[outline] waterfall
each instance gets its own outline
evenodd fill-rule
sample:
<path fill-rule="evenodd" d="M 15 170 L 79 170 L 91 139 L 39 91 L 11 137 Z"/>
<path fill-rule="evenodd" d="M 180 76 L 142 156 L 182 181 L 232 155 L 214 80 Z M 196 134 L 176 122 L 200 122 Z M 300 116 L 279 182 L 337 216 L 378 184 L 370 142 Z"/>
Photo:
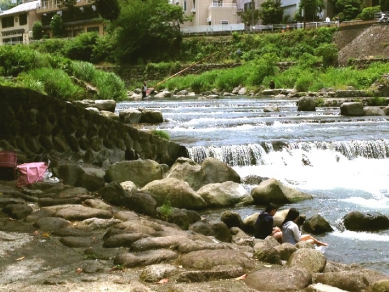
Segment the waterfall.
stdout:
<path fill-rule="evenodd" d="M 328 142 L 324 141 L 306 142 L 297 142 L 283 143 L 285 146 L 278 150 L 273 149 L 278 147 L 273 147 L 273 143 L 268 142 L 260 144 L 237 145 L 221 146 L 210 146 L 206 147 L 202 146 L 196 146 L 188 148 L 190 158 L 199 164 L 205 159 L 209 157 L 214 157 L 232 166 L 268 165 L 272 163 L 270 154 L 276 152 L 280 152 L 281 158 L 285 162 L 293 156 L 297 159 L 301 160 L 301 156 L 308 161 L 314 151 L 317 156 L 317 152 L 324 151 L 332 153 L 334 160 L 339 160 L 341 156 L 351 160 L 359 157 L 363 157 L 369 159 L 382 159 L 389 158 L 389 140 L 354 140 L 350 141 L 336 141 Z"/>

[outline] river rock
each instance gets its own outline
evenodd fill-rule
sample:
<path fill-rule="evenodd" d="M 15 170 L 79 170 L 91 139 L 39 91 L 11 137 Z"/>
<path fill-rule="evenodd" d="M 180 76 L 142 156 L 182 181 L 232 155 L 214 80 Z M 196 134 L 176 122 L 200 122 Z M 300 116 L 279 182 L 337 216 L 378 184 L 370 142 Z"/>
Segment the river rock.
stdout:
<path fill-rule="evenodd" d="M 177 273 L 178 269 L 178 268 L 173 265 L 167 264 L 154 264 L 156 265 L 151 265 L 146 267 L 142 272 L 140 276 L 140 280 L 147 282 L 155 283 L 162 279 L 167 278 L 176 273 Z"/>
<path fill-rule="evenodd" d="M 139 110 L 135 109 L 124 109 L 119 112 L 119 118 L 122 123 L 129 124 L 135 124 L 139 123 L 141 118 L 142 114 Z"/>
<path fill-rule="evenodd" d="M 348 116 L 364 116 L 365 114 L 364 110 L 363 109 L 363 104 L 360 102 L 344 102 L 340 107 L 341 115 Z"/>
<path fill-rule="evenodd" d="M 255 289 L 259 291 L 300 291 L 306 287 L 311 283 L 312 279 L 311 275 L 308 271 L 304 269 L 294 268 L 289 268 L 277 269 L 271 268 L 273 269 L 262 269 L 248 274 L 244 281 L 248 287 Z"/>
<path fill-rule="evenodd" d="M 230 210 L 229 210 L 222 212 L 220 220 L 226 224 L 228 228 L 235 227 L 241 228 L 243 225 L 243 221 L 241 218 L 240 214 L 237 212 L 232 211 Z"/>
<path fill-rule="evenodd" d="M 255 268 L 256 264 L 253 259 L 249 258 L 246 254 L 240 251 L 234 250 L 223 249 L 221 250 L 203 250 L 190 252 L 183 255 L 177 262 L 185 268 L 199 270 L 209 270 L 216 266 L 227 265 L 241 267 L 246 271 Z"/>
<path fill-rule="evenodd" d="M 187 182 L 194 190 L 198 190 L 202 186 L 203 174 L 201 171 L 201 166 L 192 160 L 184 157 L 179 157 L 175 162 L 167 173 L 166 177 L 170 178 L 169 177 L 183 180 Z"/>
<path fill-rule="evenodd" d="M 86 207 L 79 205 L 60 205 L 62 206 L 46 207 L 47 208 L 51 208 L 55 210 L 54 216 L 66 219 L 67 220 L 84 220 L 90 218 L 94 218 L 92 217 L 107 219 L 112 218 L 113 214 L 110 212 L 105 210 L 97 209 Z"/>
<path fill-rule="evenodd" d="M 352 211 L 343 217 L 344 226 L 349 230 L 356 231 L 365 231 L 380 230 L 389 228 L 389 218 L 382 214 L 377 212 L 372 212 L 364 213 L 357 211 Z"/>
<path fill-rule="evenodd" d="M 38 228 L 43 231 L 50 232 L 58 229 L 65 228 L 69 227 L 71 224 L 69 221 L 62 218 L 52 217 L 45 217 L 40 219 L 32 225 L 37 228 Z"/>
<path fill-rule="evenodd" d="M 272 178 L 262 182 L 256 187 L 251 191 L 251 196 L 253 197 L 256 204 L 266 204 L 270 202 L 281 204 L 293 203 L 296 202 L 309 199 L 313 199 L 311 195 L 304 193 L 296 189 L 291 188 L 285 185 L 276 179 Z"/>
<path fill-rule="evenodd" d="M 236 171 L 226 164 L 215 158 L 209 157 L 204 160 L 201 166 L 201 170 L 204 174 L 202 186 L 211 183 L 222 183 L 227 181 L 231 181 L 236 183 L 240 183 L 241 181 L 240 177 Z"/>
<path fill-rule="evenodd" d="M 303 226 L 304 231 L 309 232 L 307 233 L 319 234 L 333 231 L 333 229 L 330 225 L 328 221 L 327 221 L 319 214 L 315 214 L 315 215 L 308 219 L 304 221 Z"/>
<path fill-rule="evenodd" d="M 252 197 L 241 184 L 235 183 L 231 181 L 229 181 L 222 183 L 208 184 L 200 188 L 197 192 L 204 200 L 210 207 L 222 207 L 238 205 L 243 206 L 252 204 L 254 201 Z"/>
<path fill-rule="evenodd" d="M 281 258 L 279 252 L 273 247 L 264 244 L 260 247 L 262 248 L 257 248 L 254 253 L 253 257 L 259 261 L 273 264 L 280 265 L 282 264 Z"/>
<path fill-rule="evenodd" d="M 163 122 L 163 118 L 162 113 L 161 111 L 150 110 L 146 109 L 139 109 L 141 112 L 141 117 L 139 122 L 142 123 L 150 123 L 152 124 L 157 123 L 161 123 Z"/>
<path fill-rule="evenodd" d="M 137 253 L 125 253 L 117 255 L 114 259 L 114 265 L 120 265 L 126 267 L 145 266 L 172 260 L 176 259 L 179 255 L 177 253 L 171 250 L 163 249 L 158 250 L 153 250 Z"/>
<path fill-rule="evenodd" d="M 364 110 L 364 115 L 367 116 L 385 116 L 385 112 L 380 107 L 376 106 L 366 106 L 362 109 Z"/>
<path fill-rule="evenodd" d="M 316 99 L 315 97 L 307 96 L 302 96 L 304 97 L 300 97 L 298 101 L 298 111 L 316 111 Z"/>
<path fill-rule="evenodd" d="M 242 267 L 228 266 L 217 266 L 210 270 L 192 271 L 187 271 L 181 272 L 178 276 L 176 280 L 178 282 L 183 282 L 187 283 L 196 282 L 202 282 L 217 281 L 223 279 L 227 279 L 236 278 L 244 274 Z"/>
<path fill-rule="evenodd" d="M 136 241 L 147 236 L 147 235 L 140 233 L 120 233 L 122 234 L 117 234 L 110 236 L 109 237 L 105 239 L 103 246 L 106 248 L 123 247 L 129 247 Z"/>
<path fill-rule="evenodd" d="M 305 248 L 300 248 L 289 257 L 287 263 L 288 267 L 303 268 L 312 273 L 322 272 L 326 264 L 326 259 L 324 255 L 319 251 L 315 249 Z"/>
<path fill-rule="evenodd" d="M 281 260 L 283 260 L 287 261 L 294 252 L 297 251 L 298 248 L 294 245 L 290 243 L 283 243 L 283 244 L 275 246 L 274 248 L 277 250 L 280 256 Z"/>
<path fill-rule="evenodd" d="M 371 292 L 380 292 L 389 291 L 389 279 L 383 279 L 385 280 L 380 280 L 374 283 L 371 287 Z"/>
<path fill-rule="evenodd" d="M 331 286 L 320 283 L 316 283 L 316 284 L 309 285 L 305 290 L 307 292 L 346 292 L 348 291 L 344 290 Z"/>
<path fill-rule="evenodd" d="M 170 202 L 171 206 L 179 208 L 192 209 L 198 209 L 205 208 L 207 205 L 205 201 L 190 187 L 188 183 L 174 178 L 167 178 L 160 180 L 156 180 L 148 184 L 140 190 L 150 194 L 156 201 L 158 206 L 162 205 L 167 202 Z"/>
<path fill-rule="evenodd" d="M 30 215 L 33 211 L 32 207 L 28 206 L 30 205 L 22 204 L 9 204 L 3 208 L 2 211 L 3 212 L 12 218 L 21 220 L 22 219 L 23 219 Z"/>
<path fill-rule="evenodd" d="M 384 274 L 373 270 L 359 269 L 357 270 L 345 271 L 316 274 L 315 283 L 322 283 L 348 291 L 365 291 L 371 285 L 381 280 L 389 280 L 388 276 Z M 387 291 L 385 290 L 378 290 L 381 291 Z"/>
<path fill-rule="evenodd" d="M 135 183 L 138 187 L 143 187 L 148 183 L 153 181 L 162 179 L 163 175 L 163 170 L 161 166 L 157 162 L 147 159 L 143 160 L 139 160 L 129 161 L 124 161 L 116 163 L 110 166 L 106 172 L 106 179 L 108 182 L 115 181 L 119 183 L 127 181 L 131 181 Z"/>

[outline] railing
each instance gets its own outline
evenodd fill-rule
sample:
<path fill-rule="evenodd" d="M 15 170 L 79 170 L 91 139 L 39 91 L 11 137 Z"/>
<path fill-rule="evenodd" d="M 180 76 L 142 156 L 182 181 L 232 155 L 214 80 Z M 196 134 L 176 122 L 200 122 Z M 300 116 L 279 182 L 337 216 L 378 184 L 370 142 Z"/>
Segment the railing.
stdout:
<path fill-rule="evenodd" d="M 224 7 L 226 8 L 237 7 L 236 3 L 213 3 L 209 6 L 212 7 Z"/>
<path fill-rule="evenodd" d="M 63 7 L 62 3 L 58 0 L 42 0 L 40 5 L 37 10 L 39 14 L 39 12 L 45 12 L 58 10 L 63 8 Z M 76 6 L 82 6 L 84 5 L 93 3 L 93 0 L 78 0 L 75 5 Z"/>
<path fill-rule="evenodd" d="M 191 34 L 211 34 L 225 32 L 240 31 L 244 31 L 245 27 L 243 23 L 239 23 L 241 24 L 229 24 L 211 25 L 207 25 L 197 26 L 182 28 L 181 31 L 184 34 L 190 35 Z"/>

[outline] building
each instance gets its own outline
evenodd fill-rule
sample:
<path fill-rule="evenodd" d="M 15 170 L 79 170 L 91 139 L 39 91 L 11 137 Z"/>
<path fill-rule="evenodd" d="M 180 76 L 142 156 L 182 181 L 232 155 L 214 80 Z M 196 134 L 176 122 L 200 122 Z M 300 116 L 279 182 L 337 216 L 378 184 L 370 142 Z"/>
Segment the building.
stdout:
<path fill-rule="evenodd" d="M 104 29 L 103 22 L 96 11 L 96 7 L 93 5 L 92 0 L 77 0 L 76 5 L 71 8 L 61 6 L 61 2 L 54 0 L 38 0 L 34 1 L 28 0 L 24 0 L 25 3 L 20 4 L 13 8 L 0 12 L 1 28 L 1 33 L 0 44 L 6 44 L 29 43 L 32 39 L 32 30 L 33 26 L 36 21 L 41 21 L 44 29 L 44 34 L 51 38 L 53 37 L 50 26 L 50 22 L 55 14 L 60 15 L 63 21 L 67 37 L 73 37 L 84 32 L 96 32 L 100 35 L 104 35 Z"/>
<path fill-rule="evenodd" d="M 8 10 L 4 11 L 0 13 L 1 27 L 1 31 L 0 44 L 8 44 L 29 43 L 32 33 L 31 33 L 33 25 L 35 21 L 39 20 L 38 16 L 36 11 L 39 6 L 39 1 L 33 1 L 24 3 Z"/>
<path fill-rule="evenodd" d="M 237 24 L 238 22 L 237 7 L 236 0 L 171 0 L 170 3 L 174 5 L 178 5 L 182 7 L 185 15 L 193 17 L 193 21 L 185 23 L 183 27 L 193 26 L 214 25 L 220 25 Z"/>
<path fill-rule="evenodd" d="M 104 29 L 103 22 L 96 11 L 96 7 L 93 5 L 92 0 L 77 0 L 76 5 L 71 8 L 61 6 L 61 2 L 54 0 L 39 0 L 39 6 L 36 12 L 42 23 L 44 28 L 44 33 L 51 37 L 52 35 L 50 24 L 52 17 L 56 14 L 61 15 L 66 31 L 66 37 L 73 37 L 85 32 L 96 32 L 100 35 L 104 35 Z"/>

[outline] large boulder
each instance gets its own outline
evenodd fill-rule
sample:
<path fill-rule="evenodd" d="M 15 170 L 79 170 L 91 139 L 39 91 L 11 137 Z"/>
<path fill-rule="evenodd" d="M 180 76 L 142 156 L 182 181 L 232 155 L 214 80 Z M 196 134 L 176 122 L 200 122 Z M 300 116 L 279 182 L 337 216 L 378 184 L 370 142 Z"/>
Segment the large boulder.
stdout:
<path fill-rule="evenodd" d="M 177 159 L 174 165 L 172 166 L 167 175 L 167 177 L 172 177 L 186 181 L 194 190 L 199 190 L 202 186 L 213 183 L 221 183 L 229 181 L 239 183 L 241 182 L 240 177 L 232 168 L 223 162 L 215 158 L 210 157 L 205 159 L 201 165 L 201 166 L 192 160 L 185 158 L 181 158 Z"/>
<path fill-rule="evenodd" d="M 162 166 L 153 160 L 148 159 L 144 160 L 138 159 L 139 160 L 117 162 L 110 166 L 106 172 L 106 179 L 108 182 L 115 181 L 119 183 L 127 181 L 131 181 L 135 183 L 138 187 L 143 187 L 148 183 L 157 180 L 162 179 L 163 175 L 163 170 Z"/>
<path fill-rule="evenodd" d="M 141 118 L 142 114 L 139 110 L 135 109 L 125 109 L 119 112 L 119 118 L 122 123 L 129 124 L 135 124 L 139 123 Z"/>
<path fill-rule="evenodd" d="M 171 206 L 179 208 L 194 209 L 199 209 L 207 207 L 206 202 L 184 181 L 173 178 L 164 178 L 166 179 L 156 180 L 151 182 L 142 188 L 141 191 L 148 193 L 156 200 L 158 207 L 170 201 Z"/>
<path fill-rule="evenodd" d="M 222 207 L 238 205 L 248 205 L 253 204 L 253 199 L 251 196 L 242 185 L 234 182 L 228 181 L 229 182 L 210 184 L 206 185 L 200 188 L 197 192 L 204 200 L 210 207 Z"/>
<path fill-rule="evenodd" d="M 226 164 L 215 158 L 209 157 L 204 160 L 201 166 L 201 170 L 204 176 L 202 186 L 211 183 L 220 183 L 224 182 L 229 181 L 240 183 L 241 181 L 240 177 L 236 171 Z"/>
<path fill-rule="evenodd" d="M 313 198 L 311 195 L 304 193 L 296 189 L 291 188 L 285 185 L 279 181 L 273 178 L 261 182 L 261 183 L 251 191 L 251 196 L 253 197 L 256 204 L 267 204 L 271 202 L 276 203 L 283 204 L 292 203 Z"/>
<path fill-rule="evenodd" d="M 315 214 L 315 215 L 308 219 L 304 222 L 303 227 L 304 231 L 309 232 L 307 233 L 319 234 L 333 231 L 333 229 L 329 223 L 329 222 L 324 219 L 321 215 L 317 214 Z"/>
<path fill-rule="evenodd" d="M 301 291 L 310 284 L 312 280 L 312 276 L 307 270 L 298 268 L 281 268 L 277 269 L 271 268 L 273 269 L 264 269 L 258 270 L 247 275 L 246 279 L 244 280 L 247 286 L 253 289 L 260 291 Z"/>
<path fill-rule="evenodd" d="M 145 109 L 139 109 L 141 112 L 141 117 L 139 122 L 142 123 L 162 123 L 163 121 L 163 119 L 162 112 L 158 111 L 151 110 Z"/>
<path fill-rule="evenodd" d="M 225 223 L 228 227 L 228 228 L 235 227 L 241 228 L 243 225 L 243 221 L 239 213 L 229 210 L 225 210 L 221 215 L 221 216 L 220 220 Z"/>
<path fill-rule="evenodd" d="M 166 176 L 169 177 L 178 179 L 186 181 L 193 189 L 193 190 L 197 190 L 201 187 L 203 178 L 203 174 L 201 171 L 201 166 L 192 160 L 184 157 L 179 157 L 175 162 L 170 169 Z"/>
<path fill-rule="evenodd" d="M 385 116 L 385 114 L 384 110 L 377 106 L 368 106 L 364 107 L 364 115 L 367 116 Z"/>
<path fill-rule="evenodd" d="M 287 262 L 288 267 L 303 268 L 312 273 L 322 272 L 324 270 L 326 263 L 326 257 L 319 251 L 313 248 L 300 248 L 291 255 Z"/>
<path fill-rule="evenodd" d="M 350 116 L 364 116 L 365 114 L 364 110 L 363 109 L 363 104 L 360 102 L 344 102 L 340 107 L 341 115 Z"/>
<path fill-rule="evenodd" d="M 389 218 L 382 214 L 377 212 L 370 212 L 364 213 L 357 211 L 352 211 L 344 216 L 343 219 L 344 225 L 346 229 L 354 231 L 367 231 L 380 230 L 389 228 Z"/>
<path fill-rule="evenodd" d="M 298 111 L 316 111 L 316 101 L 314 97 L 308 96 L 302 96 L 304 97 L 300 97 L 298 101 Z"/>

